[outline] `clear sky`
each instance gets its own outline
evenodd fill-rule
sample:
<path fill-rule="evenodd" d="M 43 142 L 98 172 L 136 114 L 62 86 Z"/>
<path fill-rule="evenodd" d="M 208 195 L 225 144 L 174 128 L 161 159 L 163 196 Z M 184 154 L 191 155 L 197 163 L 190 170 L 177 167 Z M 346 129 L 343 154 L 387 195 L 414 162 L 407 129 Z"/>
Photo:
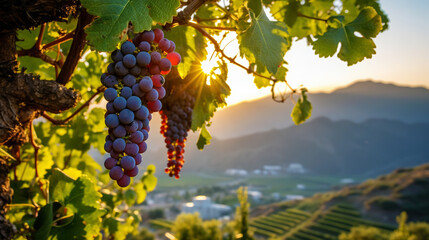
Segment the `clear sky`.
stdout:
<path fill-rule="evenodd" d="M 411 86 L 424 86 L 429 88 L 429 0 L 413 0 L 409 1 L 397 0 L 381 0 L 381 5 L 390 18 L 389 29 L 375 37 L 376 53 L 373 57 L 350 67 L 336 57 L 328 58 L 319 58 L 311 48 L 307 46 L 305 41 L 294 42 L 291 50 L 287 53 L 285 58 L 289 65 L 289 71 L 286 78 L 293 87 L 297 87 L 302 84 L 312 92 L 327 91 L 349 84 L 357 80 L 366 79 Z M 230 64 L 229 69 L 228 82 L 232 90 L 232 94 L 227 100 L 229 105 L 244 101 L 262 97 L 270 93 L 268 89 L 257 89 L 253 83 L 253 77 L 249 75 L 243 70 Z M 234 41 L 226 49 L 227 54 L 233 56 L 237 53 L 238 45 Z"/>

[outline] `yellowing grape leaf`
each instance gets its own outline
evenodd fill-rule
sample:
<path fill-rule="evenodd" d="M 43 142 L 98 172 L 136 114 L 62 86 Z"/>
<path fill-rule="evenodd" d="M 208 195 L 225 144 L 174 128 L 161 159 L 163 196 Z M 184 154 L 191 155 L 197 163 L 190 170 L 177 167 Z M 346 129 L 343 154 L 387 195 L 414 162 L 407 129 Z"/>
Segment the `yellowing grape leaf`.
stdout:
<path fill-rule="evenodd" d="M 347 62 L 349 66 L 361 61 L 365 58 L 371 58 L 374 53 L 375 55 L 375 44 L 371 38 L 376 37 L 382 28 L 381 18 L 372 7 L 367 7 L 362 10 L 356 19 L 348 24 L 343 24 L 343 18 L 337 17 L 334 19 L 340 22 L 340 27 L 338 28 L 329 27 L 327 31 L 324 35 L 317 37 L 317 40 L 313 44 L 313 48 L 320 57 L 332 57 L 337 51 L 339 42 L 341 43 L 341 47 L 337 56 L 342 60 Z M 356 35 L 356 32 L 360 33 L 361 37 Z"/>
<path fill-rule="evenodd" d="M 110 51 L 114 49 L 119 41 L 121 41 L 121 34 L 127 27 L 129 22 L 132 22 L 135 32 L 139 32 L 151 29 L 152 23 L 154 21 L 163 24 L 167 22 L 172 21 L 172 17 L 177 14 L 176 11 L 180 4 L 180 0 L 165 0 L 161 1 L 153 0 L 81 0 L 82 5 L 86 8 L 89 13 L 99 17 L 86 30 L 87 38 L 92 46 L 99 51 Z"/>
<path fill-rule="evenodd" d="M 303 88 L 301 90 L 301 97 L 299 98 L 292 111 L 291 116 L 293 120 L 296 125 L 300 124 L 304 122 L 311 116 L 312 108 L 311 102 L 308 99 L 307 93 L 307 89 Z"/>

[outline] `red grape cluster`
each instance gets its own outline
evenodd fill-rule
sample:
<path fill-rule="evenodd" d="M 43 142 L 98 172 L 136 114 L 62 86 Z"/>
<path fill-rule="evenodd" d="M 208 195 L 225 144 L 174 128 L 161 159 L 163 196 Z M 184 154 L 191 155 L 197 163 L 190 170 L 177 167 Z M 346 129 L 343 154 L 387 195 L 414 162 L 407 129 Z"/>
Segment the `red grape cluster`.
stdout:
<path fill-rule="evenodd" d="M 128 41 L 124 42 L 119 49 L 112 52 L 111 57 L 113 62 L 108 65 L 107 70 L 101 77 L 102 84 L 107 87 L 104 93 L 104 97 L 108 102 L 106 106 L 105 123 L 109 129 L 104 148 L 106 152 L 110 152 L 110 157 L 105 160 L 104 164 L 112 180 L 116 180 L 119 186 L 124 187 L 130 185 L 131 177 L 135 177 L 138 173 L 138 166 L 142 161 L 141 153 L 145 152 L 147 148 L 146 142 L 150 128 L 149 123 L 152 117 L 151 113 L 160 111 L 162 107 L 161 99 L 165 96 L 166 92 L 163 86 L 165 80 L 162 74 L 168 74 L 173 66 L 180 62 L 180 55 L 174 51 L 175 47 L 174 42 L 164 38 L 164 33 L 159 28 L 152 31 L 146 31 L 136 35 L 132 42 Z"/>
<path fill-rule="evenodd" d="M 162 119 L 161 133 L 165 138 L 168 160 L 165 172 L 171 177 L 179 178 L 181 169 L 185 161 L 184 156 L 186 139 L 192 123 L 192 114 L 195 98 L 191 95 L 182 87 L 181 89 L 175 89 L 174 95 L 169 95 L 169 97 L 163 100 L 164 107 L 160 112 Z"/>

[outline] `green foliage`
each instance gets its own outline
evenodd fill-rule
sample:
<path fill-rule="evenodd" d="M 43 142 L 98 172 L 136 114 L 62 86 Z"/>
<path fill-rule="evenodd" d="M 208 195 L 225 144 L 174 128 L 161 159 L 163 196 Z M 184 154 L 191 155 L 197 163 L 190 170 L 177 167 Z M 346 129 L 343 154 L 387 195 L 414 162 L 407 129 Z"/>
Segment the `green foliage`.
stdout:
<path fill-rule="evenodd" d="M 301 88 L 301 97 L 299 98 L 292 111 L 291 116 L 295 124 L 300 124 L 304 122 L 311 116 L 312 109 L 312 105 L 308 99 L 307 93 L 307 89 L 303 88 L 302 90 Z"/>
<path fill-rule="evenodd" d="M 198 149 L 202 150 L 203 149 L 205 145 L 209 145 L 210 143 L 211 138 L 212 138 L 205 125 L 204 124 L 201 128 L 199 137 L 197 143 L 197 145 Z"/>
<path fill-rule="evenodd" d="M 338 25 L 334 27 L 330 26 L 325 34 L 316 38 L 318 39 L 313 44 L 313 48 L 320 57 L 331 57 L 337 52 L 338 44 L 341 43 L 341 48 L 337 56 L 342 60 L 347 62 L 349 66 L 361 61 L 365 58 L 371 58 L 374 53 L 375 55 L 375 44 L 372 39 L 378 35 L 382 28 L 381 18 L 373 8 L 369 7 L 363 9 L 358 16 L 353 22 L 346 24 L 344 22 L 344 17 L 330 17 L 331 25 Z M 355 32 L 361 33 L 362 37 L 355 36 Z"/>
<path fill-rule="evenodd" d="M 119 2 L 114 0 L 105 1 L 103 0 L 82 0 L 82 4 L 91 15 L 99 16 L 86 31 L 88 35 L 87 38 L 92 46 L 98 51 L 110 51 L 114 50 L 116 46 L 122 39 L 121 33 L 126 30 L 130 21 L 131 21 L 135 32 L 140 32 L 144 30 L 151 30 L 152 22 L 155 21 L 164 24 L 169 21 L 171 21 L 173 16 L 177 14 L 176 11 L 180 4 L 179 0 L 168 0 L 164 1 L 148 0 L 143 1 L 129 0 L 124 0 Z"/>
<path fill-rule="evenodd" d="M 246 240 L 250 240 L 254 239 L 253 237 L 253 233 L 250 231 L 249 226 L 248 217 L 249 219 L 249 212 L 250 204 L 248 201 L 247 187 L 240 187 L 237 191 L 237 196 L 240 205 L 236 207 L 235 224 L 235 229 L 237 233 L 238 233 L 240 237 L 239 239 Z"/>

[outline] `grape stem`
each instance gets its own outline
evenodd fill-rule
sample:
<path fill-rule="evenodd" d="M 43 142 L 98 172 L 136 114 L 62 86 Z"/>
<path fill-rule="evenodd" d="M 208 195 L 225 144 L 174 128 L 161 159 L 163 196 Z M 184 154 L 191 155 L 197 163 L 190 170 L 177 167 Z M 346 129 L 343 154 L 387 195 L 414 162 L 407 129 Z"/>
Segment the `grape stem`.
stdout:
<path fill-rule="evenodd" d="M 277 102 L 284 102 L 283 97 L 282 100 L 276 100 L 274 97 L 274 87 L 276 82 L 284 82 L 291 91 L 291 94 L 296 93 L 296 89 L 292 88 L 286 80 L 281 80 L 277 79 L 273 76 L 268 77 L 263 75 L 256 72 L 251 68 L 243 65 L 235 61 L 235 56 L 234 58 L 227 56 L 223 50 L 221 48 L 218 42 L 208 33 L 201 27 L 197 24 L 196 24 L 189 25 L 195 28 L 198 31 L 204 36 L 209 39 L 212 44 L 214 45 L 215 49 L 215 51 L 221 54 L 222 58 L 227 59 L 230 63 L 235 65 L 245 70 L 250 74 L 251 73 L 255 76 L 263 78 L 269 80 L 273 82 L 271 91 L 272 91 L 273 100 Z"/>
<path fill-rule="evenodd" d="M 68 123 L 70 121 L 80 112 L 86 107 L 89 106 L 90 102 L 99 94 L 105 90 L 105 87 L 103 86 L 99 86 L 101 87 L 98 87 L 96 92 L 83 104 L 74 112 L 68 117 L 64 119 L 58 120 L 60 119 L 55 119 L 50 116 L 45 112 L 42 112 L 42 116 L 53 124 L 56 125 L 64 125 Z"/>
<path fill-rule="evenodd" d="M 328 21 L 328 19 L 324 19 L 310 16 L 302 14 L 301 12 L 297 12 L 297 16 L 300 17 L 301 17 L 314 20 L 326 22 L 325 23 L 329 22 Z"/>
<path fill-rule="evenodd" d="M 65 42 L 70 40 L 74 37 L 75 31 L 73 31 L 69 33 L 60 38 L 57 39 L 51 42 L 44 45 L 43 44 L 42 50 L 45 50 L 50 48 L 54 46 Z"/>
<path fill-rule="evenodd" d="M 34 159 L 35 177 L 37 182 L 39 186 L 39 188 L 43 195 L 46 200 L 47 198 L 47 194 L 44 190 L 43 188 L 43 184 L 39 177 L 38 168 L 38 152 L 40 148 L 40 147 L 36 142 L 36 138 L 37 138 L 34 127 L 33 121 L 31 121 L 29 130 L 30 132 L 30 142 L 34 150 Z"/>

